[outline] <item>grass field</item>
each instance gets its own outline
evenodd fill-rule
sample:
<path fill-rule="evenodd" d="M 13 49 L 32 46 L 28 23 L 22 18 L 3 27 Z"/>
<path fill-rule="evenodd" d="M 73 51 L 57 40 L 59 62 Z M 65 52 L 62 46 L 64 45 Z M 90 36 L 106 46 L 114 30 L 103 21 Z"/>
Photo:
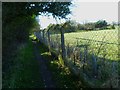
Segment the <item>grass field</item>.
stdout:
<path fill-rule="evenodd" d="M 88 44 L 89 46 L 89 51 L 91 51 L 95 53 L 97 53 L 100 48 L 100 51 L 99 56 L 104 55 L 102 54 L 106 53 L 106 58 L 112 60 L 118 60 L 118 31 L 117 29 L 115 30 L 107 30 L 91 31 L 82 32 L 70 33 L 66 33 L 65 36 L 65 40 L 66 44 L 69 43 L 74 46 L 75 45 L 82 45 L 80 44 L 84 45 Z"/>
<path fill-rule="evenodd" d="M 81 38 L 94 40 L 99 41 L 103 41 L 109 43 L 113 43 L 118 44 L 118 30 L 101 30 L 97 31 L 90 31 L 82 32 L 68 33 L 65 34 L 65 40 L 70 43 L 72 44 L 76 44 L 75 43 L 77 39 L 75 38 Z"/>
<path fill-rule="evenodd" d="M 82 72 L 86 74 L 85 78 L 89 78 L 88 79 L 87 81 L 91 81 L 90 82 L 95 80 L 96 81 L 91 83 L 94 83 L 96 85 L 100 85 L 100 86 L 104 84 L 105 83 L 106 85 L 112 82 L 112 81 L 115 82 L 116 82 L 116 79 L 111 80 L 107 82 L 109 79 L 114 77 L 115 79 L 117 76 L 117 72 L 118 68 L 117 67 L 118 53 L 118 30 L 116 29 L 112 30 L 107 30 L 89 31 L 84 31 L 78 32 L 66 33 L 64 34 L 65 38 L 65 44 L 67 53 L 67 60 L 70 65 L 69 67 L 74 68 L 74 70 L 78 68 L 80 72 Z M 60 34 L 51 34 L 50 39 L 51 48 L 55 50 L 56 50 L 57 53 L 61 54 L 61 50 L 59 51 L 61 44 L 60 46 L 61 39 Z M 85 46 L 89 46 L 88 47 L 87 51 L 85 48 Z M 98 75 L 97 77 L 97 81 L 95 78 L 96 78 L 96 74 Z M 47 39 L 47 35 L 46 34 L 45 39 Z M 69 42 L 69 47 L 67 47 L 67 46 Z M 86 51 L 89 52 L 86 55 Z M 44 42 L 45 42 L 44 38 L 43 41 Z M 114 82 L 113 86 L 114 86 L 114 84 L 116 85 Z M 73 51 L 76 50 L 78 51 Z M 83 77 L 85 76 L 80 76 Z M 58 53 L 57 51 L 58 49 Z M 84 68 L 84 70 L 82 69 Z M 76 39 L 77 38 L 79 39 Z M 53 65 L 53 62 L 52 63 Z M 84 67 L 83 66 L 84 64 Z"/>
<path fill-rule="evenodd" d="M 113 60 L 118 60 L 118 29 L 116 28 L 117 29 L 110 30 L 106 30 L 90 31 L 75 32 L 69 33 L 65 33 L 65 43 L 67 46 L 68 42 L 70 46 L 84 45 L 88 44 L 86 45 L 89 45 L 89 53 L 93 53 L 100 57 L 102 57 L 104 53 L 105 55 L 106 53 L 106 59 Z M 98 49 L 99 51 L 99 55 L 97 55 L 98 53 Z M 55 35 L 56 39 L 59 35 L 56 37 Z"/>

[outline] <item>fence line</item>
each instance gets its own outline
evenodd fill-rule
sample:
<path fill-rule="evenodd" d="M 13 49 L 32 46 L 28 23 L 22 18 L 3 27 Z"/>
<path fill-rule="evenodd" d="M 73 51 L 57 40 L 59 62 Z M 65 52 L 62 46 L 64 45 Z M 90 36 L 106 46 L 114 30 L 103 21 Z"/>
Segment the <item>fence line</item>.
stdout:
<path fill-rule="evenodd" d="M 90 53 L 90 48 L 89 45 L 79 45 L 79 47 L 77 46 L 70 46 L 68 42 L 66 46 L 63 45 L 62 47 L 61 45 L 63 42 L 63 40 L 61 40 L 61 36 L 59 35 L 53 34 L 51 35 L 49 30 L 47 31 L 43 30 L 45 31 L 40 30 L 42 31 L 36 32 L 34 33 L 37 38 L 43 43 L 47 46 L 50 48 L 48 49 L 54 49 L 58 54 L 64 53 L 66 59 L 66 63 L 70 66 L 69 67 L 77 71 L 73 72 L 76 73 L 80 75 L 90 83 L 94 83 L 94 88 L 97 82 L 101 82 L 100 83 L 99 87 L 118 87 L 118 78 L 115 77 L 118 77 L 118 72 L 117 63 L 116 61 L 112 61 L 112 62 L 107 60 L 106 57 L 106 53 L 103 52 L 103 53 L 102 57 L 98 57 L 94 52 L 95 51 L 91 51 L 93 53 Z M 76 38 L 77 40 L 79 39 L 88 40 L 96 42 L 101 42 L 105 44 L 112 44 L 114 43 L 109 43 L 101 41 L 94 40 L 81 38 Z M 64 51 L 63 53 L 61 49 L 64 47 Z M 117 43 L 116 45 L 118 45 Z M 114 72 L 114 76 L 113 74 Z M 78 44 L 78 41 L 77 42 Z"/>

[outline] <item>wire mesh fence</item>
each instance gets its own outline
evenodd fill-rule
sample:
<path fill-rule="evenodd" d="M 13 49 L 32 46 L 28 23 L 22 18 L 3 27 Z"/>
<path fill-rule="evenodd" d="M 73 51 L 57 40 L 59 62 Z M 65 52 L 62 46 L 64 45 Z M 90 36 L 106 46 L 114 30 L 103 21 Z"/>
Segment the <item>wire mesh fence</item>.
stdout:
<path fill-rule="evenodd" d="M 119 47 L 118 38 L 118 30 L 116 29 L 114 30 L 106 30 L 90 31 L 80 32 L 70 33 L 66 33 L 64 34 L 65 44 L 65 55 L 66 61 L 69 65 L 69 67 L 76 69 L 76 72 L 84 76 L 81 77 L 83 77 L 89 82 L 90 80 L 90 83 L 94 83 L 95 86 L 99 85 L 99 87 L 118 87 L 118 62 L 117 62 L 119 58 L 118 57 L 118 45 Z M 58 32 L 52 32 L 49 30 L 42 30 L 40 31 L 35 33 L 35 34 L 39 40 L 49 47 L 50 49 L 54 50 L 59 54 L 63 53 L 62 52 L 62 50 L 61 43 L 62 45 L 61 38 L 61 33 L 58 29 Z"/>

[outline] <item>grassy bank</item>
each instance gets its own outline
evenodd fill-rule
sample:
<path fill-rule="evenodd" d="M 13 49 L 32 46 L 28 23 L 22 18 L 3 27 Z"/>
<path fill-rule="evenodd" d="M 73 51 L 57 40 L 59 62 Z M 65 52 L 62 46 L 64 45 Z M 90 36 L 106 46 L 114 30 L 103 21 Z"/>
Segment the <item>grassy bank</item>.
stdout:
<path fill-rule="evenodd" d="M 38 64 L 37 60 L 35 60 L 33 49 L 33 45 L 31 41 L 29 41 L 25 44 L 21 45 L 18 49 L 16 53 L 16 55 L 13 59 L 13 67 L 12 65 L 10 71 L 5 74 L 3 81 L 3 88 L 38 88 L 43 87 L 42 81 L 40 77 L 39 67 Z"/>
<path fill-rule="evenodd" d="M 62 64 L 60 59 L 58 60 L 54 54 L 50 55 L 52 54 L 48 52 L 48 48 L 43 44 L 39 42 L 40 43 L 39 48 L 40 53 L 43 57 L 44 58 L 47 65 L 49 69 L 52 73 L 53 77 L 53 79 L 56 83 L 56 87 L 61 88 L 77 88 L 84 87 L 86 86 L 82 85 L 81 81 L 79 81 L 79 78 L 74 75 L 70 72 L 69 68 Z"/>

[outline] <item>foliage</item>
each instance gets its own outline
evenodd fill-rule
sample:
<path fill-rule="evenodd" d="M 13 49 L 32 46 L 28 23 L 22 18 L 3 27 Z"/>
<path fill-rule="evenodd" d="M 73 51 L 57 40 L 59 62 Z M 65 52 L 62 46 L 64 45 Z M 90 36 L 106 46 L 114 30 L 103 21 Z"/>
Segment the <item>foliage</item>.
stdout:
<path fill-rule="evenodd" d="M 107 29 L 115 29 L 114 23 L 113 25 L 111 24 L 106 24 L 108 23 L 104 20 L 100 20 L 96 22 L 90 22 L 83 24 L 81 24 L 73 20 L 69 20 L 64 23 L 58 24 L 50 24 L 46 29 L 50 30 L 52 33 L 60 33 L 60 27 L 63 31 L 64 29 L 64 33 L 67 33 L 81 31 L 88 31 L 99 30 L 104 29 L 102 30 Z M 64 24 L 64 28 L 63 26 Z"/>
<path fill-rule="evenodd" d="M 3 2 L 2 5 L 2 62 L 3 83 L 3 87 L 5 88 L 28 87 L 41 87 L 42 85 L 42 83 L 38 80 L 40 80 L 38 67 L 37 64 L 34 59 L 32 53 L 33 55 L 33 51 L 31 51 L 32 46 L 30 44 L 30 46 L 28 45 L 17 51 L 17 49 L 22 44 L 28 41 L 30 32 L 31 33 L 35 30 L 39 28 L 38 23 L 36 20 L 36 16 L 40 14 L 41 15 L 49 15 L 50 12 L 53 16 L 53 17 L 66 18 L 66 14 L 67 15 L 70 13 L 69 6 L 72 3 L 68 2 L 64 3 L 57 2 L 59 3 L 51 2 Z M 34 30 L 33 29 L 34 27 Z"/>
<path fill-rule="evenodd" d="M 85 87 L 79 79 L 78 81 L 78 78 L 70 72 L 69 68 L 66 66 L 62 64 L 64 63 L 61 63 L 61 60 L 55 59 L 54 56 L 55 55 L 53 55 L 48 52 L 48 48 L 42 43 L 40 41 L 39 51 L 42 56 L 44 59 L 49 69 L 52 73 L 53 77 L 54 82 L 55 81 L 57 89 L 58 88 L 72 88 Z"/>
<path fill-rule="evenodd" d="M 69 7 L 71 3 L 72 2 L 64 2 L 66 3 L 58 2 L 3 2 L 2 5 L 2 42 L 3 58 L 2 56 L 3 62 L 3 70 L 5 73 L 5 67 L 8 68 L 11 66 L 12 60 L 10 61 L 11 63 L 9 63 L 8 57 L 12 58 L 12 55 L 9 54 L 11 54 L 15 51 L 19 44 L 26 42 L 28 40 L 30 31 L 37 26 L 38 26 L 36 21 L 35 17 L 40 14 L 41 15 L 49 15 L 50 12 L 53 16 L 53 17 L 66 18 L 66 14 L 67 16 L 70 12 Z M 7 64 L 8 63 L 10 64 Z"/>
<path fill-rule="evenodd" d="M 66 21 L 65 23 L 57 24 L 51 24 L 46 28 L 52 32 L 56 33 L 60 33 L 60 27 L 63 31 L 64 30 L 65 33 L 74 32 L 77 30 L 77 23 L 76 22 L 71 20 L 72 21 Z"/>
<path fill-rule="evenodd" d="M 84 29 L 87 30 L 94 30 L 95 28 L 95 23 L 87 23 L 84 25 Z"/>
<path fill-rule="evenodd" d="M 83 24 L 78 24 L 78 30 L 90 30 L 103 29 L 107 29 L 107 22 L 104 20 L 100 20 L 96 22 L 90 22 Z M 109 29 L 114 29 L 112 27 Z"/>
<path fill-rule="evenodd" d="M 105 29 L 107 25 L 107 22 L 104 20 L 100 20 L 96 22 L 95 26 L 96 28 Z"/>
<path fill-rule="evenodd" d="M 13 65 L 12 65 L 10 70 L 9 72 L 4 74 L 3 77 L 3 85 L 2 83 L 3 89 L 6 88 L 41 88 L 43 87 L 43 83 L 41 78 L 40 76 L 40 72 L 38 64 L 38 63 L 37 59 L 36 61 L 34 56 L 33 53 L 33 43 L 30 41 L 27 42 L 27 43 L 20 46 L 15 54 L 16 54 L 16 57 L 13 58 Z"/>
<path fill-rule="evenodd" d="M 83 24 L 78 24 L 77 26 L 78 30 L 85 30 L 85 28 Z"/>
<path fill-rule="evenodd" d="M 50 13 L 54 16 L 52 17 L 66 18 L 66 14 L 67 15 L 70 13 L 69 6 L 71 3 L 69 2 L 43 2 L 37 3 L 39 2 L 34 3 L 24 2 L 25 3 L 19 2 L 9 3 L 5 2 L 7 3 L 3 3 L 2 18 L 3 18 L 3 40 L 5 36 L 5 38 L 7 38 L 6 35 L 7 34 L 11 33 L 11 35 L 7 37 L 11 37 L 12 39 L 17 38 L 19 42 L 21 39 L 21 41 L 27 37 L 28 37 L 28 34 L 30 27 L 33 27 L 35 19 L 35 15 L 36 16 L 40 14 L 45 14 L 46 12 L 46 14 Z M 13 31 L 13 32 L 11 31 L 12 29 Z"/>
<path fill-rule="evenodd" d="M 77 29 L 77 23 L 74 21 L 70 20 L 65 22 L 66 26 L 67 27 L 64 27 L 66 33 L 73 32 L 75 32 Z"/>

